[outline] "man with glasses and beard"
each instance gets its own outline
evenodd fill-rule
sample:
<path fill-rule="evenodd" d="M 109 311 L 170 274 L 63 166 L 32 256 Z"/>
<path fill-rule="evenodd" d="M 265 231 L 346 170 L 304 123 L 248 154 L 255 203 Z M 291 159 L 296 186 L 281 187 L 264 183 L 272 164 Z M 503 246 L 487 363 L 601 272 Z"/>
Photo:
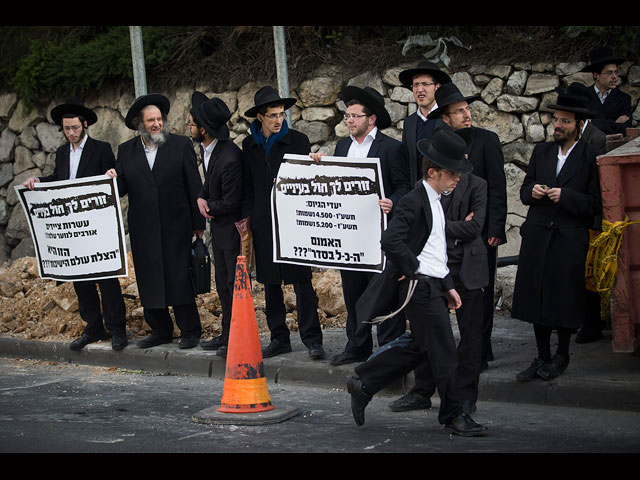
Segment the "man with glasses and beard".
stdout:
<path fill-rule="evenodd" d="M 521 202 L 529 207 L 527 217 L 520 230 L 522 238 L 515 284 L 511 316 L 533 324 L 538 354 L 529 367 L 515 376 L 518 381 L 525 382 L 538 378 L 548 381 L 562 374 L 569 364 L 569 346 L 571 333 L 581 327 L 585 317 L 585 262 L 589 244 L 589 229 L 601 211 L 601 198 L 596 158 L 598 153 L 595 147 L 580 138 L 585 119 L 597 115 L 588 108 L 588 102 L 584 97 L 560 94 L 556 105 L 548 105 L 554 112 L 554 141 L 535 145 L 520 192 Z M 556 352 L 552 357 L 550 342 L 553 329 L 557 331 L 558 343 Z"/>
<path fill-rule="evenodd" d="M 201 325 L 189 270 L 191 262 L 191 246 L 193 235 L 203 236 L 206 222 L 198 208 L 197 199 L 203 185 L 197 167 L 197 159 L 192 142 L 188 137 L 169 133 L 165 122 L 171 102 L 163 95 L 149 94 L 137 98 L 125 117 L 125 125 L 139 134 L 118 147 L 116 168 L 107 171 L 107 175 L 117 178 L 120 196 L 129 195 L 128 223 L 139 296 L 144 310 L 144 318 L 151 328 L 151 334 L 137 342 L 138 347 L 145 348 L 173 342 L 173 324 L 168 307 L 172 305 L 176 323 L 181 332 L 180 348 L 190 348 L 198 345 L 201 332 Z"/>
<path fill-rule="evenodd" d="M 32 177 L 23 183 L 26 188 L 33 189 L 36 182 L 49 182 L 101 175 L 115 165 L 115 158 L 111 147 L 108 143 L 91 138 L 87 133 L 87 128 L 97 122 L 97 115 L 77 98 L 70 98 L 65 103 L 52 108 L 51 119 L 61 127 L 68 143 L 58 148 L 56 152 L 54 172 L 50 175 L 41 177 Z M 107 330 L 111 335 L 113 350 L 121 350 L 127 345 L 126 326 L 126 309 L 122 295 L 119 280 L 115 278 L 94 281 L 74 281 L 73 285 L 78 298 L 80 316 L 87 324 L 81 336 L 70 344 L 71 350 L 80 350 L 88 344 L 108 338 Z M 96 289 L 100 288 L 101 300 Z M 102 301 L 102 313 L 100 307 Z"/>

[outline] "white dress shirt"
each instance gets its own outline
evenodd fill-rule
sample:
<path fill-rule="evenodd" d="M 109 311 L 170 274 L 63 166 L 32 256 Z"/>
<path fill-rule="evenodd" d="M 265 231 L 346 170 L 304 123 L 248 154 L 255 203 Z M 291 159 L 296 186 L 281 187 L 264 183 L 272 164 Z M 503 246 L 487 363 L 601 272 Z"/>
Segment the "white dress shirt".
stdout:
<path fill-rule="evenodd" d="M 347 157 L 354 158 L 366 158 L 377 133 L 378 130 L 375 126 L 366 136 L 362 142 L 358 143 L 354 136 L 350 135 L 352 142 L 347 153 Z"/>
<path fill-rule="evenodd" d="M 208 165 L 210 160 L 211 154 L 215 147 L 219 139 L 215 138 L 209 145 L 205 146 L 205 145 L 201 143 L 201 145 L 203 149 L 203 159 L 204 167 L 205 172 L 208 171 Z"/>
<path fill-rule="evenodd" d="M 81 156 L 88 137 L 89 136 L 85 135 L 83 140 L 80 145 L 76 147 L 72 144 L 70 144 L 69 170 L 69 179 L 75 179 L 77 175 L 77 172 Z"/>
<path fill-rule="evenodd" d="M 419 265 L 416 273 L 425 275 L 436 278 L 443 278 L 450 272 L 447 265 L 448 257 L 447 259 L 445 228 L 445 217 L 440 200 L 440 196 L 424 179 L 422 182 L 425 188 L 432 211 L 432 227 L 431 232 L 427 241 L 418 257 Z"/>
<path fill-rule="evenodd" d="M 595 84 L 594 85 L 594 89 L 601 103 L 604 103 L 607 97 L 611 91 L 611 89 L 610 89 L 605 92 L 604 93 L 599 90 Z"/>
<path fill-rule="evenodd" d="M 556 176 L 559 174 L 566 161 L 567 158 L 577 143 L 576 141 L 569 149 L 566 154 L 562 154 L 562 150 L 560 146 L 558 148 L 558 158 L 556 168 Z"/>
<path fill-rule="evenodd" d="M 141 139 L 145 155 L 150 169 L 152 170 L 154 165 L 156 156 L 158 151 L 157 147 L 152 149 L 148 148 L 144 141 L 143 141 L 141 136 Z"/>

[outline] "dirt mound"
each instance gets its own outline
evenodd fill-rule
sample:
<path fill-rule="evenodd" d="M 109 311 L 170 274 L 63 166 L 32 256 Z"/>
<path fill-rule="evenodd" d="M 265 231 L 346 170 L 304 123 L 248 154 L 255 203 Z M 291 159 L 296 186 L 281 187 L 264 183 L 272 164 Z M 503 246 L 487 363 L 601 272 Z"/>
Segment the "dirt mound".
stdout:
<path fill-rule="evenodd" d="M 17 335 L 28 339 L 68 341 L 81 335 L 85 325 L 79 315 L 77 297 L 71 282 L 58 282 L 39 278 L 37 263 L 35 257 L 26 257 L 14 261 L 11 265 L 0 268 L 0 333 Z M 339 272 L 334 269 L 313 272 L 313 283 L 318 297 L 321 328 L 335 328 L 344 327 L 346 319 Z M 125 299 L 128 335 L 132 338 L 142 337 L 151 331 L 143 318 L 143 310 L 139 300 L 133 264 L 129 253 L 129 275 L 119 279 Z M 203 329 L 203 338 L 210 338 L 221 333 L 221 306 L 212 278 L 212 292 L 197 297 L 197 304 Z M 268 334 L 264 306 L 264 290 L 261 284 L 253 282 L 253 295 L 260 334 Z M 284 286 L 284 295 L 287 312 L 287 320 L 290 330 L 297 331 L 295 296 L 292 286 Z M 174 336 L 179 337 L 177 326 L 174 330 Z"/>

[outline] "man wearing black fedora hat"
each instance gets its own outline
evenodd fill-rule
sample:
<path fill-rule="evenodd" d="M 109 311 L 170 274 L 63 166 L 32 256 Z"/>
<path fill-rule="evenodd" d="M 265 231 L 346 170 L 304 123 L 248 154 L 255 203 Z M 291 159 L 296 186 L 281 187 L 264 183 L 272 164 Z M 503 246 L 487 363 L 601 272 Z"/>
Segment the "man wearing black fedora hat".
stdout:
<path fill-rule="evenodd" d="M 201 214 L 210 221 L 211 238 L 216 288 L 222 306 L 222 331 L 220 335 L 207 342 L 200 343 L 201 348 L 208 350 L 217 350 L 217 356 L 226 356 L 231 318 L 236 261 L 240 251 L 240 236 L 235 224 L 241 217 L 243 187 L 242 176 L 242 150 L 230 139 L 227 123 L 232 115 L 224 101 L 216 97 L 208 99 L 198 91 L 192 97 L 192 109 L 189 120 L 189 126 L 192 139 L 200 143 L 205 182 L 197 201 Z"/>
<path fill-rule="evenodd" d="M 250 134 L 242 141 L 244 189 L 242 218 L 250 217 L 250 227 L 252 232 L 256 266 L 256 280 L 264 285 L 266 318 L 271 334 L 271 342 L 262 351 L 263 359 L 292 351 L 289 328 L 286 323 L 286 309 L 283 295 L 282 284 L 293 284 L 296 297 L 297 321 L 302 342 L 307 348 L 311 359 L 323 359 L 322 333 L 317 310 L 318 301 L 312 283 L 311 267 L 273 262 L 273 243 L 270 194 L 285 154 L 308 155 L 311 149 L 308 137 L 302 133 L 289 127 L 285 111 L 296 104 L 295 98 L 282 98 L 272 86 L 264 86 L 254 94 L 254 105 L 244 113 L 246 117 L 255 118 L 250 127 Z"/>
<path fill-rule="evenodd" d="M 403 87 L 411 90 L 417 107 L 416 111 L 405 118 L 402 135 L 402 143 L 406 146 L 409 165 L 409 177 L 410 185 L 414 185 L 422 176 L 421 165 L 422 158 L 417 149 L 416 145 L 418 140 L 430 138 L 434 130 L 442 124 L 442 119 L 428 119 L 428 114 L 438 106 L 435 100 L 435 91 L 442 85 L 451 82 L 451 78 L 434 63 L 427 60 L 422 60 L 417 67 L 401 71 L 399 77 Z"/>
<path fill-rule="evenodd" d="M 48 182 L 100 175 L 115 165 L 115 158 L 111 147 L 108 143 L 94 139 L 88 135 L 87 128 L 97 122 L 97 115 L 77 98 L 70 98 L 64 104 L 58 105 L 51 110 L 51 119 L 61 127 L 68 143 L 58 148 L 56 152 L 54 173 L 47 176 L 30 178 L 23 184 L 31 190 L 35 182 Z M 107 330 L 111 335 L 113 350 L 120 350 L 127 345 L 126 326 L 126 310 L 118 278 L 96 281 L 74 281 L 73 285 L 78 298 L 80 316 L 87 324 L 81 336 L 70 344 L 71 350 L 79 350 L 88 344 L 108 338 Z M 102 313 L 100 306 L 101 301 L 96 287 L 99 287 L 102 300 Z"/>
<path fill-rule="evenodd" d="M 139 297 L 143 307 L 145 320 L 151 328 L 151 334 L 138 341 L 138 347 L 147 348 L 173 341 L 173 322 L 168 309 L 173 308 L 176 323 L 181 332 L 179 348 L 192 348 L 198 344 L 201 333 L 201 324 L 195 301 L 195 294 L 189 272 L 193 234 L 203 236 L 206 223 L 197 206 L 197 199 L 203 185 L 197 167 L 197 159 L 192 142 L 188 137 L 169 133 L 165 122 L 171 104 L 165 96 L 158 94 L 147 94 L 136 99 L 125 117 L 125 125 L 139 134 L 119 146 L 115 168 L 106 173 L 117 179 L 120 196 L 129 195 L 128 223 Z"/>
<path fill-rule="evenodd" d="M 398 292 L 404 301 L 404 311 L 411 327 L 411 339 L 407 345 L 382 349 L 355 368 L 355 376 L 348 379 L 347 388 L 351 396 L 351 410 L 357 425 L 364 424 L 365 408 L 375 394 L 393 381 L 407 374 L 425 361 L 428 356 L 441 401 L 438 419 L 448 433 L 466 436 L 486 435 L 487 428 L 478 424 L 463 409 L 458 390 L 456 370 L 458 363 L 455 340 L 451 327 L 448 308 L 460 309 L 461 301 L 447 265 L 445 219 L 440 197 L 443 192 L 455 190 L 461 174 L 471 172 L 472 166 L 466 156 L 466 144 L 463 138 L 450 129 L 441 129 L 434 133 L 431 141 L 423 140 L 418 141 L 418 149 L 425 158 L 423 162 L 423 181 L 399 201 L 387 229 L 383 232 L 381 244 L 389 261 L 378 282 L 372 282 L 364 293 L 374 307 L 368 308 L 361 321 L 372 321 L 379 315 L 389 315 L 389 310 L 397 307 L 396 295 L 387 292 Z"/>
<path fill-rule="evenodd" d="M 463 132 L 467 139 L 467 155 L 473 166 L 473 173 L 487 181 L 488 194 L 487 207 L 482 235 L 487 247 L 487 257 L 489 268 L 489 283 L 484 290 L 484 297 L 482 317 L 483 323 L 483 368 L 487 367 L 488 361 L 494 360 L 491 342 L 491 334 L 493 326 L 494 306 L 494 289 L 497 264 L 498 246 L 506 243 L 506 225 L 507 207 L 506 176 L 504 170 L 504 158 L 500 140 L 494 132 L 472 125 L 471 104 L 479 98 L 478 96 L 463 96 L 455 83 L 447 83 L 437 90 L 435 96 L 438 107 L 428 117 L 439 118 L 456 131 Z"/>
<path fill-rule="evenodd" d="M 594 80 L 592 87 L 588 90 L 589 100 L 589 108 L 597 112 L 597 116 L 592 119 L 593 124 L 606 134 L 625 133 L 627 128 L 631 127 L 632 110 L 631 105 L 631 97 L 619 89 L 619 78 L 618 65 L 624 62 L 615 56 L 613 50 L 607 46 L 594 48 L 590 53 L 590 63 L 580 71 L 585 72 L 591 72 Z"/>
<path fill-rule="evenodd" d="M 528 207 L 527 217 L 520 229 L 522 239 L 515 282 L 511 317 L 532 323 L 538 353 L 530 366 L 515 377 L 518 381 L 527 382 L 537 378 L 551 380 L 564 372 L 569 363 L 569 345 L 572 332 L 581 327 L 585 318 L 585 263 L 589 242 L 589 230 L 602 210 L 598 171 L 596 163 L 597 150 L 594 146 L 579 140 L 584 119 L 596 115 L 588 107 L 584 98 L 559 93 L 557 103 L 548 106 L 554 113 L 554 141 L 539 144 L 534 148 L 520 192 L 521 201 Z M 558 341 L 556 353 L 551 355 L 550 339 L 553 330 L 557 331 Z"/>
<path fill-rule="evenodd" d="M 334 156 L 360 158 L 379 158 L 384 189 L 386 198 L 380 200 L 380 206 L 384 214 L 391 214 L 394 205 L 410 190 L 406 155 L 402 143 L 384 134 L 381 130 L 389 127 L 391 123 L 390 115 L 386 109 L 382 95 L 376 90 L 370 87 L 346 86 L 341 92 L 340 97 L 347 109 L 345 119 L 351 135 L 342 139 L 336 144 Z M 334 365 L 346 364 L 365 360 L 373 352 L 373 342 L 370 325 L 358 321 L 356 311 L 356 303 L 372 277 L 372 273 L 340 269 L 344 301 L 347 312 L 346 330 L 347 342 L 344 351 L 334 356 L 329 362 Z M 406 321 L 403 314 L 377 327 L 377 343 L 381 346 L 396 338 L 405 331 Z M 311 155 L 314 160 L 319 160 L 320 155 Z"/>

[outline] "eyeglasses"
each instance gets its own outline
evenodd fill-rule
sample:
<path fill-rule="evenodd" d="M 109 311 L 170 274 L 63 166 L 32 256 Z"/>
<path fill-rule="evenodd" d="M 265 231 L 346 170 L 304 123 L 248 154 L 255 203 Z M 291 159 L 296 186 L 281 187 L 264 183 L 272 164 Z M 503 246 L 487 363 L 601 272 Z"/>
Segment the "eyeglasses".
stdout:
<path fill-rule="evenodd" d="M 445 114 L 452 115 L 461 115 L 465 113 L 471 113 L 471 109 L 472 110 L 470 105 L 467 106 L 459 109 L 453 110 L 455 111 L 448 112 Z"/>
<path fill-rule="evenodd" d="M 79 126 L 67 126 L 63 127 L 63 129 L 66 133 L 67 132 L 71 131 L 75 132 L 81 129 L 83 127 Z"/>
<path fill-rule="evenodd" d="M 553 119 L 554 123 L 560 122 L 561 124 L 566 125 L 567 125 L 576 121 L 577 120 L 573 120 L 565 118 L 558 118 L 554 116 Z"/>
<path fill-rule="evenodd" d="M 264 115 L 265 117 L 273 120 L 278 119 L 285 118 L 286 114 L 285 112 L 280 112 L 278 113 L 266 114 Z"/>
<path fill-rule="evenodd" d="M 602 72 L 601 71 L 600 75 L 609 76 L 618 76 L 618 70 L 610 70 Z"/>
<path fill-rule="evenodd" d="M 415 90 L 419 88 L 420 87 L 426 88 L 429 86 L 435 85 L 435 82 L 417 82 L 412 84 L 412 89 Z"/>
<path fill-rule="evenodd" d="M 189 127 L 196 127 L 199 125 L 191 123 L 186 123 L 186 126 Z"/>
<path fill-rule="evenodd" d="M 354 120 L 361 117 L 367 117 L 370 115 L 362 114 L 345 114 L 344 117 L 345 121 L 349 120 L 350 119 L 354 119 Z"/>

